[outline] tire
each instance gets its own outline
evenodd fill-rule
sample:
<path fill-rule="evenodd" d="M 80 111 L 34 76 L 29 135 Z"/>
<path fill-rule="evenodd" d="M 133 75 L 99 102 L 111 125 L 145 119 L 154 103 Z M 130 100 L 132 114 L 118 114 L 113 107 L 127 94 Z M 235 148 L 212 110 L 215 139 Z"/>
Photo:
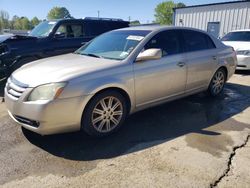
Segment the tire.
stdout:
<path fill-rule="evenodd" d="M 208 91 L 209 95 L 213 97 L 215 97 L 221 94 L 222 90 L 223 91 L 226 80 L 226 73 L 224 69 L 222 68 L 221 68 L 217 70 L 212 79 L 209 86 Z"/>
<path fill-rule="evenodd" d="M 89 103 L 83 113 L 82 118 L 81 128 L 89 135 L 95 137 L 100 137 L 107 136 L 115 132 L 121 127 L 125 120 L 127 116 L 128 110 L 126 100 L 119 92 L 114 91 L 110 90 L 111 91 L 105 91 L 101 93 L 96 95 Z"/>

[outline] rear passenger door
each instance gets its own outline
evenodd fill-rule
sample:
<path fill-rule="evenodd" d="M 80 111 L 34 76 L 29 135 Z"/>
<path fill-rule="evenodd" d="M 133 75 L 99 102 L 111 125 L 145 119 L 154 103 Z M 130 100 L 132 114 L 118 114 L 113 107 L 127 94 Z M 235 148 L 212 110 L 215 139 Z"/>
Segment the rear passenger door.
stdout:
<path fill-rule="evenodd" d="M 212 71 L 216 65 L 218 61 L 217 60 L 217 50 L 214 43 L 213 42 L 209 36 L 204 33 L 188 30 L 182 30 L 183 43 L 185 55 L 185 57 L 187 60 L 187 79 L 186 92 L 190 92 L 198 90 L 203 89 L 208 86 L 209 83 L 211 78 Z"/>

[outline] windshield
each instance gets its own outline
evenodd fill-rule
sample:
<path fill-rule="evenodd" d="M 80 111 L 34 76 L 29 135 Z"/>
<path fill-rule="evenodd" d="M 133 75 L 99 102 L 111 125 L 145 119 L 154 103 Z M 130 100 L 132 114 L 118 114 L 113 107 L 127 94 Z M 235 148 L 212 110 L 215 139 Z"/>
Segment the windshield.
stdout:
<path fill-rule="evenodd" d="M 42 22 L 35 27 L 30 33 L 29 35 L 31 36 L 38 37 L 47 37 L 50 33 L 56 24 L 56 22 L 54 21 L 46 21 Z"/>
<path fill-rule="evenodd" d="M 240 31 L 242 32 L 233 32 L 229 33 L 222 38 L 222 41 L 245 41 L 249 42 L 250 40 L 250 32 L 248 31 L 249 32 L 245 31 Z"/>
<path fill-rule="evenodd" d="M 75 53 L 85 55 L 96 57 L 109 59 L 122 60 L 126 58 L 144 38 L 151 31 L 146 31 L 126 30 L 123 30 L 119 31 L 114 31 L 106 33 L 96 38 L 92 41 L 75 52 Z"/>

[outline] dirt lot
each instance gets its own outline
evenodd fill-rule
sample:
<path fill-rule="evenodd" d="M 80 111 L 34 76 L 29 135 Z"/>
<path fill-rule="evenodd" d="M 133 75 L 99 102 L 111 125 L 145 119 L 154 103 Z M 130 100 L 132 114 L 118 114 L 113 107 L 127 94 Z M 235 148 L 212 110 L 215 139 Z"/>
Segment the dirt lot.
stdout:
<path fill-rule="evenodd" d="M 249 187 L 250 183 L 250 100 L 250 72 L 238 72 L 226 86 L 224 94 L 215 99 L 210 98 L 203 94 L 196 95 L 137 113 L 130 117 L 123 128 L 116 134 L 104 139 L 93 139 L 82 133 L 74 133 L 42 137 L 22 129 L 9 119 L 3 102 L 0 106 L 0 186 L 9 187 L 130 187 Z"/>

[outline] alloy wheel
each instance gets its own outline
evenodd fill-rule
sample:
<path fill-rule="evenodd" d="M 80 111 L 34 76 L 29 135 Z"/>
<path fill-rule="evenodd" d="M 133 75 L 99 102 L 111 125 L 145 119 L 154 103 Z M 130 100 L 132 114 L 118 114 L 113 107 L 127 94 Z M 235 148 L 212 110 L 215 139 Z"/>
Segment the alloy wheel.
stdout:
<path fill-rule="evenodd" d="M 224 86 L 225 80 L 225 76 L 223 72 L 221 71 L 217 71 L 213 78 L 212 83 L 212 91 L 215 95 L 219 94 L 222 90 Z"/>
<path fill-rule="evenodd" d="M 92 113 L 92 117 L 91 119 L 93 127 L 97 130 L 96 131 L 103 133 L 106 133 L 111 131 L 118 126 L 120 122 L 123 115 L 123 108 L 122 104 L 120 100 L 113 96 L 109 96 L 100 100 L 96 105 Z"/>

